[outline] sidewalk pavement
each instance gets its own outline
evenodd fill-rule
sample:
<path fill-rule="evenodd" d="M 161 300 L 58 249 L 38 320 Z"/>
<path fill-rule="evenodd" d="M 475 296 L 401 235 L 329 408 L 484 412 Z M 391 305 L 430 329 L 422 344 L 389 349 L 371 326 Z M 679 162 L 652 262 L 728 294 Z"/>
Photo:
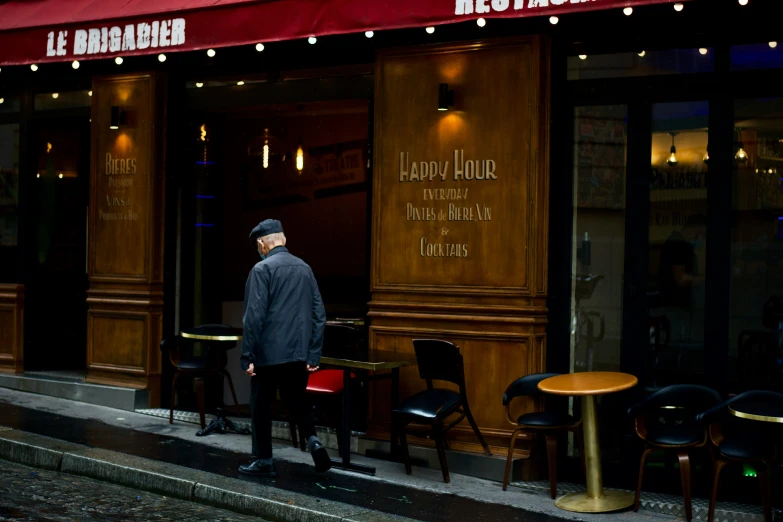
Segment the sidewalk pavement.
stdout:
<path fill-rule="evenodd" d="M 377 466 L 377 476 L 373 477 L 335 470 L 323 475 L 313 473 L 310 455 L 283 443 L 274 445 L 279 474 L 276 479 L 237 479 L 236 466 L 249 460 L 250 440 L 248 436 L 215 434 L 202 438 L 195 437 L 195 425 L 182 423 L 168 424 L 168 420 L 59 399 L 0 389 L 0 424 L 35 434 L 56 437 L 57 441 L 6 431 L 0 435 L 0 447 L 35 446 L 34 456 L 21 457 L 18 448 L 12 460 L 50 468 L 59 462 L 60 469 L 144 489 L 162 490 L 222 507 L 278 520 L 308 521 L 313 520 L 396 520 L 391 515 L 435 522 L 451 520 L 515 520 L 527 522 L 553 522 L 557 519 L 586 520 L 585 516 L 558 510 L 547 495 L 510 489 L 504 493 L 499 483 L 460 475 L 453 475 L 451 484 L 443 484 L 439 469 L 414 468 L 413 476 L 405 475 L 403 465 L 356 456 L 352 460 Z M 627 512 L 589 516 L 593 522 L 661 522 L 675 518 L 651 513 Z M 11 459 L 11 450 L 5 449 L 0 458 Z"/>

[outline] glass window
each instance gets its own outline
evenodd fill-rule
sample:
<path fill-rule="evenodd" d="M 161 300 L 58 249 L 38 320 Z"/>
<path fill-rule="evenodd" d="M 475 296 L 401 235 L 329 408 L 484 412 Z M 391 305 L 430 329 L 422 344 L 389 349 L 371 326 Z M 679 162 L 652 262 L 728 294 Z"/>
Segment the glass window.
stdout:
<path fill-rule="evenodd" d="M 733 46 L 731 49 L 731 70 L 738 70 L 767 69 L 778 68 L 783 68 L 783 50 L 779 47 L 777 42 L 769 42 L 767 43 Z"/>
<path fill-rule="evenodd" d="M 574 119 L 575 167 L 573 262 L 572 270 L 573 278 L 571 356 L 571 371 L 620 370 L 624 257 L 627 126 L 627 107 L 623 105 L 583 107 L 576 108 Z"/>
<path fill-rule="evenodd" d="M 659 75 L 708 73 L 713 71 L 714 67 L 713 50 L 708 48 L 699 49 L 678 49 L 654 51 L 644 51 L 623 53 L 573 56 L 568 58 L 568 80 L 580 80 Z"/>
<path fill-rule="evenodd" d="M 0 280 L 8 282 L 15 282 L 17 269 L 18 249 L 18 206 L 19 172 L 18 168 L 19 156 L 19 124 L 14 124 L 0 125 Z"/>
<path fill-rule="evenodd" d="M 20 100 L 18 96 L 11 94 L 4 94 L 0 91 L 0 114 L 5 114 L 19 112 L 20 108 Z"/>
<path fill-rule="evenodd" d="M 36 94 L 34 100 L 34 107 L 36 111 L 58 110 L 75 108 L 88 107 L 91 105 L 91 101 L 92 91 L 80 90 L 81 91 L 59 92 Z"/>
<path fill-rule="evenodd" d="M 781 373 L 781 354 L 778 336 L 782 305 L 780 297 L 783 293 L 783 98 L 738 100 L 735 104 L 735 127 L 733 191 L 732 270 L 730 336 L 729 342 L 734 391 L 779 387 L 783 381 Z"/>
<path fill-rule="evenodd" d="M 650 191 L 648 296 L 651 360 L 649 364 L 651 386 L 660 387 L 670 384 L 700 381 L 704 370 L 704 310 L 707 224 L 708 102 L 659 103 L 653 106 L 652 149 Z"/>

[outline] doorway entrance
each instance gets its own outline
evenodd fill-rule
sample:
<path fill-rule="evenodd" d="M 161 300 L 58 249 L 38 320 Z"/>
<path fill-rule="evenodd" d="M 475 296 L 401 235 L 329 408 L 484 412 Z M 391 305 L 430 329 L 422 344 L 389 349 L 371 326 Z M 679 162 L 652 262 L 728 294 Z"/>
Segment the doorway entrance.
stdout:
<path fill-rule="evenodd" d="M 77 376 L 86 369 L 87 270 L 86 263 L 87 231 L 87 208 L 89 200 L 90 144 L 90 125 L 87 118 L 59 118 L 32 121 L 32 166 L 36 170 L 26 173 L 34 178 L 29 181 L 29 215 L 25 257 L 28 273 L 26 286 L 25 341 L 25 372 L 36 371 L 56 372 L 68 376 Z"/>

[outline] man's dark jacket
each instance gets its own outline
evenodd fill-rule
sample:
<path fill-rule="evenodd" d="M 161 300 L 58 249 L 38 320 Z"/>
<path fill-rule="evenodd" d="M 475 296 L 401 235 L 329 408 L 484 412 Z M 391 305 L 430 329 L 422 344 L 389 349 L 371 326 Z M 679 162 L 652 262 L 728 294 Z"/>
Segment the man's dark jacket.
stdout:
<path fill-rule="evenodd" d="M 312 270 L 305 262 L 289 253 L 285 247 L 275 247 L 265 259 L 254 266 L 247 279 L 245 291 L 241 366 L 245 371 L 252 362 L 256 367 L 303 361 L 313 366 L 318 366 L 321 356 L 326 315 L 320 293 Z"/>

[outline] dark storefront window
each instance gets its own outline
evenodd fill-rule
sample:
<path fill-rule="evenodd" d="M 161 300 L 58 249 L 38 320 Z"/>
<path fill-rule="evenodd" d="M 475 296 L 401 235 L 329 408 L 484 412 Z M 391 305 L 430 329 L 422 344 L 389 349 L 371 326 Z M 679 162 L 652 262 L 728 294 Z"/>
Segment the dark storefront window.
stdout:
<path fill-rule="evenodd" d="M 18 256 L 19 197 L 19 124 L 0 124 L 0 280 L 4 282 L 16 282 L 16 267 Z M 1 108 L 6 103 L 0 104 Z"/>
<path fill-rule="evenodd" d="M 737 70 L 770 69 L 778 69 L 783 68 L 783 48 L 773 41 L 773 42 L 735 46 L 731 48 L 731 70 Z"/>
<path fill-rule="evenodd" d="M 0 114 L 5 114 L 18 113 L 20 109 L 20 98 L 15 95 L 10 95 L 0 94 Z"/>
<path fill-rule="evenodd" d="M 626 150 L 627 146 L 627 107 L 623 105 L 577 107 L 574 117 L 575 162 L 573 269 L 574 277 L 572 307 L 572 371 L 616 371 L 620 369 L 620 359 L 622 324 L 625 223 Z"/>
<path fill-rule="evenodd" d="M 34 107 L 36 111 L 43 111 L 90 107 L 92 91 L 84 90 L 79 91 L 59 92 L 53 92 L 36 94 L 34 98 Z"/>
<path fill-rule="evenodd" d="M 652 146 L 650 192 L 648 291 L 649 323 L 652 354 L 651 366 L 652 386 L 700 381 L 704 371 L 704 346 L 706 247 L 707 232 L 708 102 L 654 103 L 652 110 Z"/>
<path fill-rule="evenodd" d="M 779 315 L 783 307 L 783 198 L 783 98 L 737 100 L 735 104 L 735 125 L 733 203 L 731 310 L 730 357 L 737 362 L 731 366 L 738 391 L 780 386 L 781 364 L 777 333 Z"/>
<path fill-rule="evenodd" d="M 697 48 L 695 49 L 676 49 L 652 51 L 645 51 L 592 55 L 582 54 L 575 56 L 568 57 L 568 80 L 582 80 L 679 74 L 707 73 L 714 71 L 714 50 L 710 48 Z"/>

